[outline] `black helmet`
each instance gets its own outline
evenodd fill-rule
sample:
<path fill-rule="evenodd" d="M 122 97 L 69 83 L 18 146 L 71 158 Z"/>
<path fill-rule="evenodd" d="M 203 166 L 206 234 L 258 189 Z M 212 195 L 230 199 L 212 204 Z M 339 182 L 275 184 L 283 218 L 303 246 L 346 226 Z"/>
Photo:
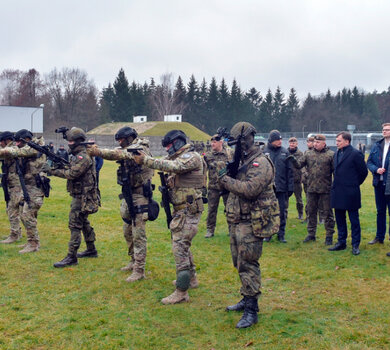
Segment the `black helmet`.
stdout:
<path fill-rule="evenodd" d="M 12 132 L 8 131 L 5 131 L 1 133 L 0 137 L 0 141 L 10 140 L 14 140 L 14 134 Z"/>
<path fill-rule="evenodd" d="M 20 141 L 21 139 L 25 139 L 27 138 L 31 139 L 33 138 L 33 134 L 28 130 L 26 129 L 22 129 L 15 133 L 15 139 L 16 141 Z"/>
<path fill-rule="evenodd" d="M 166 134 L 162 140 L 162 147 L 166 147 L 170 144 L 172 144 L 172 146 L 168 151 L 169 154 L 173 154 L 186 144 L 187 142 L 186 134 L 183 131 L 179 130 L 171 130 Z"/>
<path fill-rule="evenodd" d="M 130 137 L 134 138 L 135 140 L 138 136 L 136 130 L 130 127 L 124 127 L 120 129 L 119 129 L 115 135 L 115 140 L 117 141 L 120 139 L 126 139 Z"/>

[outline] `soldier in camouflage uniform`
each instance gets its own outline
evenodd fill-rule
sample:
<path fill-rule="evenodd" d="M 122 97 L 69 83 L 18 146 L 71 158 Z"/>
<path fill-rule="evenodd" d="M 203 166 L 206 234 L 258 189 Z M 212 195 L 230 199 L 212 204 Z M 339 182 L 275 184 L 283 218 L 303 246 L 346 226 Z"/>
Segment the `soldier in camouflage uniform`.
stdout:
<path fill-rule="evenodd" d="M 171 231 L 172 241 L 172 247 L 176 265 L 176 273 L 177 277 L 175 283 L 176 289 L 172 294 L 167 297 L 162 299 L 162 304 L 172 304 L 189 301 L 188 288 L 197 288 L 198 284 L 195 270 L 195 266 L 192 254 L 190 250 L 192 240 L 197 233 L 199 220 L 203 211 L 202 189 L 205 185 L 205 166 L 201 157 L 198 153 L 193 150 L 186 140 L 186 135 L 181 130 L 172 130 L 166 134 L 162 141 L 162 145 L 166 148 L 168 155 L 166 159 L 155 159 L 143 153 L 134 156 L 135 161 L 139 164 L 143 164 L 153 169 L 157 169 L 169 173 L 167 180 L 169 188 L 170 201 L 173 205 L 174 210 L 172 216 L 173 217 L 169 227 Z"/>
<path fill-rule="evenodd" d="M 307 211 L 307 189 L 308 177 L 308 173 L 306 167 L 306 166 L 301 169 L 302 173 L 302 182 L 305 194 L 306 200 L 305 211 L 306 217 L 304 221 L 305 222 L 307 222 L 307 216 L 308 218 Z M 309 151 L 313 149 L 314 137 L 311 136 L 307 138 L 306 142 L 307 146 L 307 150 L 304 153 L 304 154 Z"/>
<path fill-rule="evenodd" d="M 296 206 L 298 213 L 298 219 L 303 220 L 303 211 L 302 188 L 302 170 L 294 167 L 293 170 L 294 193 L 296 200 Z M 288 153 L 294 155 L 297 159 L 302 158 L 303 154 L 298 148 L 298 140 L 294 137 L 289 138 L 289 142 Z"/>
<path fill-rule="evenodd" d="M 227 311 L 245 311 L 236 328 L 243 328 L 249 327 L 258 322 L 258 299 L 261 293 L 260 289 L 261 285 L 260 268 L 258 261 L 262 253 L 263 239 L 271 236 L 279 231 L 279 205 L 274 190 L 275 169 L 271 160 L 261 152 L 254 142 L 255 128 L 247 122 L 240 122 L 233 126 L 230 135 L 236 139 L 241 135 L 242 151 L 240 165 L 236 179 L 227 175 L 226 168 L 219 171 L 219 182 L 229 193 L 226 209 L 228 222 L 232 225 L 232 231 L 230 239 L 230 245 L 233 263 L 239 274 L 241 281 L 241 292 L 243 299 L 236 304 L 227 307 Z"/>
<path fill-rule="evenodd" d="M 204 238 L 209 238 L 214 236 L 217 214 L 221 195 L 225 207 L 228 196 L 228 192 L 223 190 L 218 182 L 218 164 L 221 164 L 223 168 L 228 161 L 232 160 L 233 155 L 232 150 L 224 145 L 224 141 L 222 140 L 220 135 L 216 134 L 211 139 L 211 145 L 212 151 L 204 154 L 204 159 L 208 167 L 208 174 L 209 178 L 208 185 L 208 205 L 207 228 L 207 232 Z M 229 232 L 230 234 L 230 227 Z"/>
<path fill-rule="evenodd" d="M 0 242 L 2 244 L 9 244 L 18 241 L 22 236 L 20 222 L 20 210 L 21 212 L 20 200 L 22 196 L 20 182 L 15 167 L 15 158 L 6 158 L 2 160 L 2 171 L 3 175 L 1 180 L 3 189 L 9 194 L 9 199 L 7 203 L 7 213 L 10 224 L 10 235 L 5 239 Z M 14 146 L 14 134 L 8 131 L 2 133 L 0 138 L 1 148 L 10 147 Z"/>
<path fill-rule="evenodd" d="M 37 220 L 38 212 L 42 205 L 44 194 L 41 187 L 43 174 L 42 168 L 46 161 L 46 156 L 38 153 L 36 150 L 26 145 L 22 139 L 35 142 L 41 146 L 45 144 L 42 137 L 38 138 L 34 138 L 31 132 L 25 129 L 21 129 L 15 135 L 15 145 L 10 147 L 6 147 L 0 150 L 0 158 L 5 158 L 10 164 L 9 170 L 12 171 L 12 176 L 10 173 L 9 178 L 14 178 L 15 182 L 10 182 L 11 186 L 10 193 L 12 192 L 11 198 L 8 209 L 10 217 L 11 226 L 14 226 L 14 231 L 20 229 L 18 215 L 26 228 L 27 240 L 27 244 L 23 245 L 23 249 L 18 252 L 22 254 L 39 251 L 40 243 L 37 228 Z M 17 166 L 19 166 L 25 187 L 25 192 L 22 191 L 21 181 L 17 172 Z M 13 183 L 15 183 L 16 192 L 14 190 Z"/>
<path fill-rule="evenodd" d="M 95 165 L 93 159 L 87 154 L 86 147 L 83 143 L 86 139 L 86 135 L 82 129 L 73 127 L 66 133 L 69 148 L 72 155 L 69 168 L 63 169 L 50 169 L 51 175 L 67 179 L 67 189 L 72 199 L 69 217 L 69 222 L 68 226 L 70 230 L 71 236 L 68 246 L 68 254 L 64 259 L 54 264 L 54 267 L 59 268 L 78 264 L 78 257 L 97 257 L 98 253 L 95 247 L 95 232 L 88 219 L 89 214 L 97 213 L 100 203 L 100 199 L 97 192 L 96 174 Z M 81 230 L 83 234 L 87 249 L 78 255 L 77 252 L 81 243 Z"/>
<path fill-rule="evenodd" d="M 128 282 L 133 282 L 144 278 L 147 247 L 147 239 L 145 229 L 145 225 L 148 218 L 148 190 L 151 194 L 151 182 L 154 172 L 153 170 L 144 166 L 136 164 L 133 158 L 133 154 L 126 149 L 141 148 L 144 152 L 150 156 L 149 145 L 149 140 L 138 138 L 138 134 L 133 128 L 127 127 L 123 127 L 116 133 L 115 138 L 119 143 L 120 147 L 113 150 L 109 149 L 99 149 L 95 146 L 88 149 L 88 153 L 94 156 L 98 156 L 108 160 L 116 160 L 120 166 L 117 173 L 117 181 L 119 185 L 125 186 L 127 180 L 131 187 L 133 205 L 136 212 L 134 221 L 132 218 L 125 198 L 121 195 L 122 202 L 120 210 L 121 216 L 124 222 L 123 227 L 123 232 L 128 248 L 128 255 L 132 258 L 128 265 L 122 267 L 121 271 L 132 271 L 132 274 L 125 280 Z"/>
<path fill-rule="evenodd" d="M 325 245 L 332 245 L 335 223 L 331 207 L 330 194 L 334 164 L 333 160 L 334 152 L 330 150 L 326 145 L 326 139 L 324 135 L 319 134 L 314 137 L 314 146 L 312 150 L 308 151 L 299 159 L 292 157 L 293 164 L 298 168 L 306 167 L 308 173 L 307 194 L 308 223 L 307 227 L 308 235 L 303 242 L 316 241 L 317 220 L 318 210 L 321 208 L 325 216 L 325 226 L 326 234 Z"/>

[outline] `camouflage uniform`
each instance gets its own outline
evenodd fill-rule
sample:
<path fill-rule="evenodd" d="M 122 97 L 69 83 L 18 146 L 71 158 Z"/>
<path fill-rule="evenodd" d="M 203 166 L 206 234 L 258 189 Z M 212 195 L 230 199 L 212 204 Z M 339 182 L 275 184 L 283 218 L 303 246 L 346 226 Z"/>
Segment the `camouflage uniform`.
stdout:
<path fill-rule="evenodd" d="M 143 161 L 146 166 L 155 169 L 170 173 L 167 179 L 169 189 L 170 201 L 173 205 L 174 210 L 172 216 L 173 218 L 170 224 L 170 228 L 172 237 L 172 248 L 175 260 L 177 277 L 179 277 L 179 273 L 183 271 L 189 272 L 191 284 L 195 284 L 196 274 L 194 260 L 190 249 L 192 241 L 198 230 L 198 224 L 203 210 L 202 189 L 205 185 L 205 177 L 203 160 L 200 155 L 192 150 L 190 145 L 186 144 L 173 154 L 168 155 L 166 159 L 156 159 L 146 156 Z M 186 293 L 183 298 L 188 302 L 188 296 Z M 164 302 L 164 298 L 162 303 L 173 303 L 171 302 Z M 175 295 L 175 291 L 171 296 Z"/>
<path fill-rule="evenodd" d="M 334 167 L 333 162 L 333 158 L 334 152 L 327 147 L 319 151 L 314 148 L 305 152 L 302 158 L 293 161 L 295 166 L 299 168 L 306 166 L 307 172 L 307 194 L 308 226 L 307 224 L 308 237 L 314 240 L 316 235 L 318 210 L 322 210 L 325 217 L 326 240 L 331 242 L 334 232 L 334 227 L 335 223 L 330 202 L 330 194 L 332 179 L 332 175 Z"/>
<path fill-rule="evenodd" d="M 89 214 L 96 213 L 100 202 L 97 192 L 96 179 L 96 173 L 94 161 L 87 153 L 85 145 L 79 145 L 72 150 L 73 155 L 70 159 L 70 166 L 66 169 L 54 169 L 50 171 L 52 175 L 67 179 L 67 190 L 72 198 L 70 209 L 68 226 L 70 230 L 71 234 L 70 240 L 68 246 L 68 255 L 75 257 L 81 243 L 81 231 L 82 231 L 87 247 L 94 245 L 95 237 L 95 232 L 88 219 Z"/>
<path fill-rule="evenodd" d="M 303 219 L 303 210 L 302 189 L 302 170 L 294 167 L 293 170 L 294 192 L 294 193 L 296 200 L 296 206 L 298 213 L 299 219 Z M 293 155 L 298 159 L 302 157 L 303 153 L 298 149 L 294 150 L 294 151 L 289 148 L 288 147 L 288 152 Z"/>
<path fill-rule="evenodd" d="M 232 150 L 224 145 L 221 152 L 214 151 L 208 152 L 203 156 L 208 167 L 208 205 L 207 228 L 207 235 L 211 237 L 214 235 L 215 228 L 218 209 L 221 195 L 222 196 L 224 205 L 226 208 L 226 203 L 228 196 L 228 192 L 223 190 L 221 186 L 218 182 L 218 175 L 217 171 L 219 163 L 223 167 L 227 164 L 225 163 L 229 161 L 233 158 Z M 230 232 L 230 226 L 229 228 L 229 234 Z"/>
<path fill-rule="evenodd" d="M 22 237 L 20 222 L 20 213 L 22 209 L 21 203 L 23 198 L 20 182 L 16 171 L 15 162 L 15 158 L 4 158 L 2 166 L 2 173 L 7 175 L 7 186 L 10 198 L 6 209 L 8 217 L 10 224 L 10 234 L 8 238 L 0 243 L 12 243 L 18 240 Z M 7 148 L 15 146 L 13 141 L 7 144 Z"/>
<path fill-rule="evenodd" d="M 279 231 L 279 206 L 273 189 L 274 183 L 275 170 L 271 160 L 262 154 L 256 146 L 252 146 L 245 158 L 236 179 L 224 175 L 220 180 L 221 185 L 230 192 L 226 207 L 228 221 L 232 226 L 232 232 L 230 240 L 230 245 L 233 263 L 239 274 L 241 281 L 241 294 L 245 297 L 253 297 L 257 298 L 260 294 L 261 281 L 260 268 L 258 261 L 262 253 L 263 238 L 268 238 Z"/>
<path fill-rule="evenodd" d="M 150 155 L 149 146 L 149 141 L 145 139 L 136 138 L 131 145 L 126 147 L 118 147 L 114 150 L 106 149 L 99 149 L 93 154 L 108 160 L 116 160 L 119 165 L 117 183 L 122 186 L 123 176 L 128 176 L 130 181 L 134 207 L 147 206 L 149 200 L 144 193 L 144 186 L 150 186 L 150 182 L 154 174 L 153 170 L 141 165 L 136 164 L 133 159 L 132 153 L 126 151 L 129 148 L 142 148 L 145 153 Z M 145 229 L 145 225 L 148 218 L 147 209 L 137 213 L 134 221 L 132 220 L 126 200 L 120 196 L 122 200 L 120 208 L 120 213 L 123 220 L 123 232 L 128 248 L 128 254 L 131 258 L 131 262 L 128 270 L 132 270 L 143 275 L 145 268 L 147 248 L 147 239 Z"/>
<path fill-rule="evenodd" d="M 11 235 L 15 234 L 20 235 L 20 225 L 18 219 L 19 215 L 26 229 L 28 250 L 20 250 L 21 253 L 29 252 L 29 250 L 35 251 L 39 249 L 39 237 L 37 227 L 37 220 L 38 212 L 42 205 L 44 196 L 43 191 L 38 185 L 37 178 L 45 175 L 42 171 L 42 167 L 46 162 L 46 156 L 40 154 L 34 149 L 27 145 L 21 148 L 16 146 L 3 148 L 0 152 L 0 157 L 4 156 L 8 159 L 4 162 L 9 163 L 9 175 L 8 180 L 10 196 L 10 200 L 8 208 L 8 213 L 11 224 Z M 16 171 L 16 166 L 15 162 L 19 162 L 19 166 L 22 171 L 25 184 L 30 200 L 28 204 L 24 199 L 19 178 Z M 41 137 L 32 139 L 33 142 L 39 144 L 40 146 L 44 145 L 44 139 Z"/>

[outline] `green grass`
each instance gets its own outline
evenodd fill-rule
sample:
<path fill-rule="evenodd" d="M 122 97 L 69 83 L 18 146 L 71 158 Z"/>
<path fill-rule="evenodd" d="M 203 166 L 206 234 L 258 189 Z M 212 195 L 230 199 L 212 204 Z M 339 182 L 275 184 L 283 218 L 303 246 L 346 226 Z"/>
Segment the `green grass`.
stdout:
<path fill-rule="evenodd" d="M 171 130 L 178 129 L 184 131 L 187 136 L 192 140 L 201 141 L 205 141 L 210 140 L 211 136 L 197 128 L 191 124 L 187 122 L 173 122 L 151 121 L 153 122 L 139 123 L 129 123 L 123 122 L 109 123 L 103 124 L 94 129 L 89 132 L 91 134 L 110 134 L 114 135 L 119 129 L 125 126 L 129 126 L 136 129 L 140 136 L 163 136 Z"/>
<path fill-rule="evenodd" d="M 37 253 L 20 256 L 16 245 L 0 245 L 0 349 L 240 349 L 246 346 L 253 349 L 379 349 L 390 348 L 389 328 L 390 324 L 390 259 L 384 255 L 390 250 L 388 236 L 384 245 L 370 246 L 366 243 L 375 236 L 375 206 L 370 176 L 363 186 L 363 208 L 361 212 L 362 236 L 361 255 L 353 257 L 349 248 L 341 252 L 328 252 L 324 244 L 324 228 L 320 225 L 317 243 L 303 245 L 302 241 L 306 234 L 305 225 L 298 222 L 294 201 L 290 202 L 289 217 L 285 245 L 275 242 L 265 243 L 261 263 L 263 288 L 260 300 L 259 324 L 241 331 L 234 328 L 241 314 L 224 312 L 225 306 L 238 301 L 240 284 L 238 276 L 231 263 L 227 228 L 221 206 L 215 238 L 204 240 L 206 212 L 203 214 L 198 234 L 193 241 L 193 251 L 200 285 L 198 289 L 190 291 L 191 302 L 164 307 L 159 301 L 175 289 L 170 283 L 175 277 L 174 259 L 171 252 L 170 235 L 166 227 L 165 216 L 162 211 L 158 220 L 147 224 L 148 250 L 145 280 L 132 284 L 124 282 L 128 274 L 119 270 L 128 262 L 119 211 L 119 187 L 115 182 L 116 163 L 106 161 L 101 172 L 102 208 L 89 218 L 96 231 L 99 259 L 81 259 L 78 266 L 62 269 L 53 269 L 52 264 L 65 256 L 69 237 L 67 222 L 70 198 L 65 191 L 65 180 L 52 178 L 52 195 L 45 202 L 39 214 L 41 250 Z M 1 231 L 5 237 L 8 233 L 8 224 L 2 202 Z"/>
<path fill-rule="evenodd" d="M 142 136 L 162 136 L 171 130 L 178 129 L 182 130 L 191 140 L 205 141 L 210 140 L 210 135 L 207 134 L 199 129 L 198 129 L 191 124 L 186 122 L 156 122 L 156 125 L 142 133 Z"/>

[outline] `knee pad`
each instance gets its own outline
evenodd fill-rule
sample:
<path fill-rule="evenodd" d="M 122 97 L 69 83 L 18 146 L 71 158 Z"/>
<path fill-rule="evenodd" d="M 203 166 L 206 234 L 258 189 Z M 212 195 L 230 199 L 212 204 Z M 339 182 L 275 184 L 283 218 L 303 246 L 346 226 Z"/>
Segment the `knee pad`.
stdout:
<path fill-rule="evenodd" d="M 184 271 L 180 271 L 177 273 L 176 286 L 179 290 L 184 291 L 188 290 L 190 283 L 190 278 L 191 278 L 189 270 L 182 270 Z"/>

